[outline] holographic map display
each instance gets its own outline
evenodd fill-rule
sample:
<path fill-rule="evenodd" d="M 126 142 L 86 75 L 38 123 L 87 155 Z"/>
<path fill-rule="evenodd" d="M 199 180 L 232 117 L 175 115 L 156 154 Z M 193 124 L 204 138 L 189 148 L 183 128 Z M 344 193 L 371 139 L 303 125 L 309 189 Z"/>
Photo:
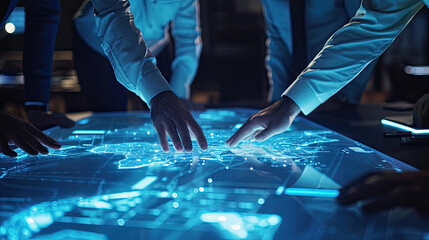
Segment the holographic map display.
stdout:
<path fill-rule="evenodd" d="M 97 114 L 79 121 L 73 129 L 54 128 L 46 132 L 63 144 L 62 150 L 51 150 L 50 155 L 31 157 L 19 150 L 18 158 L 0 157 L 0 239 L 238 239 L 429 239 L 429 219 L 424 219 L 410 209 L 397 209 L 374 215 L 366 215 L 360 212 L 359 206 L 341 207 L 336 204 L 335 199 L 341 186 L 368 172 L 378 170 L 403 171 L 414 171 L 414 168 L 299 116 L 289 130 L 264 142 L 246 141 L 233 149 L 223 143 L 256 110 L 244 109 L 219 109 L 193 114 L 201 125 L 209 143 L 209 150 L 200 151 L 195 141 L 193 153 L 174 152 L 164 153 L 159 146 L 156 133 L 151 125 L 150 114 L 145 112 L 133 113 Z"/>

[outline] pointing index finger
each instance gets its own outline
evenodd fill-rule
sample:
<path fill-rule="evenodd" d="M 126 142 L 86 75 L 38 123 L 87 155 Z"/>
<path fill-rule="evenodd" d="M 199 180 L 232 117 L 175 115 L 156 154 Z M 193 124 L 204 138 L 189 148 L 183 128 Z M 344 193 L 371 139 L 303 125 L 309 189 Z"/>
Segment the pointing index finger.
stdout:
<path fill-rule="evenodd" d="M 255 129 L 255 124 L 251 121 L 247 121 L 231 138 L 226 141 L 226 143 L 233 147 L 235 146 L 248 136 L 252 135 Z"/>

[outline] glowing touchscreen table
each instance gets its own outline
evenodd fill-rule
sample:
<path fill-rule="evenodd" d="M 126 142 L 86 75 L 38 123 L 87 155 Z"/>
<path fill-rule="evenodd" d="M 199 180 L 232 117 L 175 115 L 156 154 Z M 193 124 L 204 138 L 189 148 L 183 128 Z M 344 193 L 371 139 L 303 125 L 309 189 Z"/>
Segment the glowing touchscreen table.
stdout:
<path fill-rule="evenodd" d="M 149 113 L 131 113 L 97 114 L 79 121 L 73 129 L 53 128 L 46 133 L 62 142 L 62 150 L 55 150 L 46 156 L 29 157 L 20 150 L 18 158 L 0 157 L 0 237 L 6 239 L 234 239 L 429 239 L 429 221 L 420 217 L 414 211 L 397 209 L 374 215 L 361 214 L 359 206 L 341 207 L 336 204 L 335 199 L 341 186 L 369 171 L 381 170 L 408 171 L 416 170 L 403 163 L 303 118 L 298 117 L 289 130 L 262 143 L 249 140 L 232 149 L 223 142 L 256 110 L 242 109 L 222 109 L 193 114 L 204 130 L 209 144 L 208 151 L 200 151 L 195 142 L 193 153 L 162 152 L 151 124 Z"/>

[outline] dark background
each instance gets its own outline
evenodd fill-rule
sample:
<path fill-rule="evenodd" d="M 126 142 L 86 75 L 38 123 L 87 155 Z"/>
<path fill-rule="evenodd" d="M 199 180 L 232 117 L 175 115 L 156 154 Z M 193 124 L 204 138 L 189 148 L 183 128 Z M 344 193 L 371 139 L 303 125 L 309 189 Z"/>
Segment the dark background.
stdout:
<path fill-rule="evenodd" d="M 198 73 L 192 87 L 193 100 L 211 106 L 221 105 L 226 106 L 263 106 L 269 89 L 265 66 L 266 41 L 265 32 L 265 23 L 260 0 L 200 0 L 200 7 L 202 34 L 204 45 Z M 382 57 L 362 99 L 362 103 L 380 103 L 400 100 L 414 102 L 425 93 L 429 92 L 428 76 L 415 76 L 406 74 L 403 69 L 407 65 L 429 65 L 429 49 L 428 45 L 429 19 L 428 9 L 424 7 L 411 23 Z M 72 52 L 73 15 L 84 0 L 61 0 L 62 11 L 54 58 L 52 90 L 52 98 L 56 99 L 50 105 L 53 110 L 72 112 L 88 110 L 79 97 L 80 88 L 73 67 Z M 3 37 L 0 41 L 0 73 L 15 74 L 21 74 L 21 52 L 23 41 L 23 35 L 8 35 L 1 29 Z M 10 104 L 21 105 L 23 100 L 22 86 L 10 86 L 0 85 L 0 106 L 6 107 Z M 140 110 L 140 106 L 134 110 Z M 22 0 L 19 5 L 23 6 Z"/>

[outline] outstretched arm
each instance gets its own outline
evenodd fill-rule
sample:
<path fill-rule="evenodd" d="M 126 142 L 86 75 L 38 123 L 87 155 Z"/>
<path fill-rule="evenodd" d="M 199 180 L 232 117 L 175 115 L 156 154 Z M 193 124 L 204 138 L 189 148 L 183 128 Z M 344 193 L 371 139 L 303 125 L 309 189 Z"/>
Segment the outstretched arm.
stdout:
<path fill-rule="evenodd" d="M 413 17 L 424 5 L 420 0 L 363 0 L 361 7 L 351 21 L 332 36 L 321 51 L 288 89 L 283 93 L 283 97 L 287 97 L 293 103 L 291 109 L 298 107 L 304 114 L 308 114 L 321 104 L 327 100 L 356 77 L 365 67 L 385 51 Z M 299 111 L 295 110 L 288 113 L 283 106 L 285 101 L 281 100 L 271 106 L 255 114 L 226 143 L 233 147 L 248 136 L 256 136 L 265 132 L 259 140 L 264 140 L 287 129 Z"/>
<path fill-rule="evenodd" d="M 356 77 L 368 65 L 382 54 L 390 45 L 411 20 L 414 16 L 424 5 L 420 0 L 363 0 L 360 8 L 350 22 L 333 34 L 320 52 L 287 90 L 282 94 L 294 100 L 301 109 L 304 114 L 308 114 L 321 104 L 327 100 Z"/>
<path fill-rule="evenodd" d="M 181 151 L 184 149 L 188 151 L 192 151 L 192 146 L 189 134 L 189 128 L 195 134 L 199 145 L 203 150 L 207 148 L 207 142 L 202 131 L 189 112 L 181 103 L 155 65 L 155 59 L 148 49 L 140 31 L 134 24 L 133 18 L 128 0 L 92 0 L 96 13 L 97 34 L 103 49 L 110 61 L 114 70 L 117 79 L 127 88 L 138 95 L 144 101 L 150 104 L 152 120 L 157 131 L 163 151 L 169 151 L 166 135 L 169 135 L 176 150 Z M 179 133 L 181 138 L 177 137 Z"/>

